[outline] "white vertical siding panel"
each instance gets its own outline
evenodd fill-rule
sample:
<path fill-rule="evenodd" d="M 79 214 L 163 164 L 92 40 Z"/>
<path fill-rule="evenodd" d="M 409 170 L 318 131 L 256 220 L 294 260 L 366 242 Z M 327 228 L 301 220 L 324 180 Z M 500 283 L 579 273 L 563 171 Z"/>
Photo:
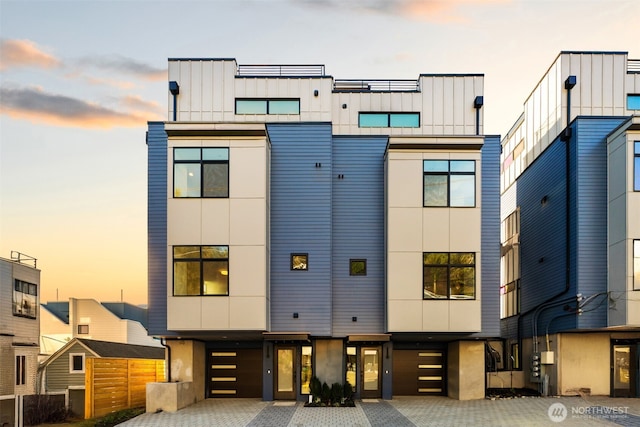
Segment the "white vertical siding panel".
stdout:
<path fill-rule="evenodd" d="M 465 77 L 454 77 L 452 82 L 453 86 L 453 115 L 452 122 L 456 129 L 461 129 L 454 133 L 459 133 L 462 131 L 464 124 L 464 113 L 468 105 L 466 101 L 465 90 Z"/>
<path fill-rule="evenodd" d="M 420 86 L 421 87 L 422 111 L 423 131 L 428 134 L 433 134 L 434 114 L 434 103 L 433 78 L 421 77 Z"/>
<path fill-rule="evenodd" d="M 383 111 L 391 111 L 392 109 L 392 105 L 391 94 L 382 92 L 383 93 L 379 93 L 382 110 Z"/>
<path fill-rule="evenodd" d="M 443 78 L 439 77 L 433 77 L 433 95 L 432 99 L 433 109 L 433 120 L 434 130 L 433 130 L 435 134 L 443 134 L 444 114 L 444 109 L 445 107 L 443 99 L 444 99 L 444 83 Z"/>
<path fill-rule="evenodd" d="M 203 61 L 201 65 L 201 83 L 202 87 L 201 94 L 202 97 L 201 102 L 201 109 L 202 115 L 201 117 L 203 121 L 213 121 L 213 114 L 214 110 L 213 105 L 213 61 Z"/>
<path fill-rule="evenodd" d="M 591 88 L 592 92 L 591 107 L 591 115 L 602 115 L 603 111 L 602 107 L 603 103 L 603 88 L 604 84 L 603 77 L 603 59 L 602 55 L 594 55 L 592 58 L 592 81 Z"/>
<path fill-rule="evenodd" d="M 540 95 L 540 117 L 541 121 L 540 128 L 540 145 L 541 151 L 545 150 L 549 144 L 550 139 L 549 130 L 549 112 L 552 107 L 550 105 L 550 98 L 549 94 L 551 86 L 551 78 L 548 74 L 542 83 Z"/>
<path fill-rule="evenodd" d="M 202 79 L 202 61 L 193 61 L 191 68 L 191 84 L 192 90 L 191 95 L 190 112 L 189 116 L 191 121 L 201 121 L 202 119 Z"/>
<path fill-rule="evenodd" d="M 216 72 L 216 82 L 215 87 L 218 87 L 218 79 L 222 80 L 219 86 L 223 88 L 224 111 L 223 120 L 226 121 L 235 121 L 235 101 L 237 85 L 235 76 L 236 74 L 236 65 L 235 61 L 223 63 L 223 72 L 219 74 Z"/>
<path fill-rule="evenodd" d="M 624 115 L 626 107 L 626 97 L 624 92 L 626 73 L 627 59 L 627 55 L 616 55 L 614 58 L 612 82 L 613 80 L 613 85 L 612 89 L 613 93 L 613 97 L 612 101 L 613 105 L 613 115 Z"/>
<path fill-rule="evenodd" d="M 603 113 L 607 115 L 612 115 L 613 113 L 614 102 L 613 99 L 614 83 L 613 79 L 614 73 L 614 62 L 615 56 L 607 55 L 603 57 L 603 74 L 602 97 L 602 101 Z"/>
<path fill-rule="evenodd" d="M 473 104 L 477 92 L 475 87 L 479 80 L 474 77 L 464 77 L 464 89 L 465 99 L 470 100 L 469 104 L 464 106 L 462 121 L 464 128 L 463 132 L 466 134 L 475 134 L 475 129 L 476 113 Z M 480 108 L 480 126 L 482 123 L 483 111 L 484 107 Z"/>
<path fill-rule="evenodd" d="M 190 110 L 191 96 L 191 92 L 192 92 L 190 76 L 191 61 L 181 61 L 179 64 L 179 77 L 177 81 L 180 86 L 180 93 L 177 99 L 178 112 L 176 116 L 178 121 L 183 120 L 188 120 L 188 116 L 184 116 L 182 112 L 188 112 Z"/>
<path fill-rule="evenodd" d="M 442 78 L 443 84 L 443 98 L 442 102 L 444 115 L 444 119 L 443 124 L 446 126 L 452 126 L 454 123 L 453 110 L 454 112 L 454 90 L 453 79 L 444 77 Z"/>

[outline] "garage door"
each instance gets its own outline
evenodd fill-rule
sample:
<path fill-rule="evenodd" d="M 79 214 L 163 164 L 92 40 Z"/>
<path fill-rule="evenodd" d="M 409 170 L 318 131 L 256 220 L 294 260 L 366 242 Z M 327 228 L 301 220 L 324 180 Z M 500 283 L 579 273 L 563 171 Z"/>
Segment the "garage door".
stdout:
<path fill-rule="evenodd" d="M 239 398 L 262 397 L 262 349 L 243 349 L 241 350 L 209 350 L 208 355 L 209 391 L 209 397 L 234 397 Z"/>
<path fill-rule="evenodd" d="M 445 378 L 445 356 L 443 350 L 394 350 L 393 355 L 393 395 L 446 395 Z"/>

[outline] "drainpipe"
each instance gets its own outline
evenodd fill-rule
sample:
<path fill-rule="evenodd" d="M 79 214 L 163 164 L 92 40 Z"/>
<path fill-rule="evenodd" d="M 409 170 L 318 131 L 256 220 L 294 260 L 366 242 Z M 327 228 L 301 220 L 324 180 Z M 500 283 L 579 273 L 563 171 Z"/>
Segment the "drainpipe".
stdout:
<path fill-rule="evenodd" d="M 476 111 L 476 135 L 479 135 L 480 117 L 480 109 L 483 105 L 483 96 L 476 96 L 475 100 L 474 101 L 474 107 Z"/>
<path fill-rule="evenodd" d="M 171 382 L 171 350 L 170 345 L 169 347 L 166 343 L 165 337 L 160 339 L 161 345 L 163 345 L 164 346 L 167 352 L 167 364 L 166 368 L 167 374 L 166 382 Z"/>
<path fill-rule="evenodd" d="M 570 286 L 570 247 L 569 243 L 570 235 L 570 148 L 569 144 L 572 134 L 570 126 L 571 110 L 571 89 L 577 84 L 577 79 L 575 75 L 570 75 L 565 81 L 565 88 L 567 91 L 567 113 L 566 126 L 561 135 L 561 139 L 565 144 L 565 164 L 566 194 L 565 198 L 566 208 L 565 216 L 566 224 L 565 238 L 566 242 L 565 260 L 566 264 L 565 277 L 565 289 L 557 294 L 552 296 L 536 306 L 522 313 L 518 316 L 517 327 L 517 339 L 520 350 L 519 355 L 522 360 L 521 330 L 523 317 L 539 309 L 565 294 L 569 292 Z"/>
<path fill-rule="evenodd" d="M 175 81 L 170 81 L 169 84 L 169 90 L 170 92 L 173 96 L 173 121 L 177 121 L 177 96 L 179 93 L 179 86 L 177 82 Z"/>

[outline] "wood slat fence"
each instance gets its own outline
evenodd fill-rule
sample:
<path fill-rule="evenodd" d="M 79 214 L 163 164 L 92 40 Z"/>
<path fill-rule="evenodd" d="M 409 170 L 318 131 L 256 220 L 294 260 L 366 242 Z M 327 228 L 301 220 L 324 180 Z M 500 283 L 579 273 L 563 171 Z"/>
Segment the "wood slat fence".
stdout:
<path fill-rule="evenodd" d="M 144 407 L 146 403 L 146 383 L 151 382 L 165 382 L 165 361 L 153 359 L 87 358 L 85 374 L 85 419 L 102 416 L 119 410 L 137 407 Z"/>

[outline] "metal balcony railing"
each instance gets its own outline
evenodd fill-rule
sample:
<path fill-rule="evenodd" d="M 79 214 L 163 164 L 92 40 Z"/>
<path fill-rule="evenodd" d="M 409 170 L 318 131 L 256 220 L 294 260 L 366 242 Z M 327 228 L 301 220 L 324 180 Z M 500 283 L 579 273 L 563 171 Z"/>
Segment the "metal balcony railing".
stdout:
<path fill-rule="evenodd" d="M 640 73 L 640 59 L 628 59 L 628 69 L 627 67 L 628 72 L 633 73 Z"/>
<path fill-rule="evenodd" d="M 325 69 L 324 65 L 297 65 L 294 64 L 290 65 L 238 65 L 236 76 L 269 77 L 318 77 L 325 76 Z"/>
<path fill-rule="evenodd" d="M 336 92 L 410 92 L 415 92 L 420 90 L 418 80 L 335 80 L 333 90 Z"/>

